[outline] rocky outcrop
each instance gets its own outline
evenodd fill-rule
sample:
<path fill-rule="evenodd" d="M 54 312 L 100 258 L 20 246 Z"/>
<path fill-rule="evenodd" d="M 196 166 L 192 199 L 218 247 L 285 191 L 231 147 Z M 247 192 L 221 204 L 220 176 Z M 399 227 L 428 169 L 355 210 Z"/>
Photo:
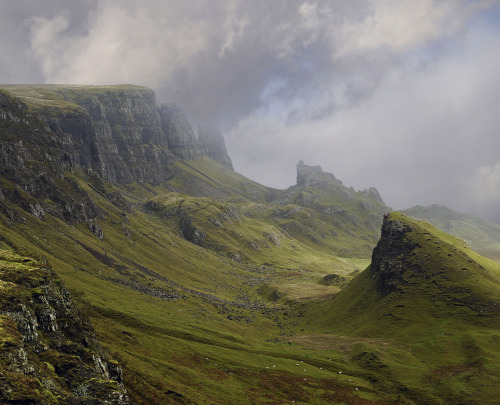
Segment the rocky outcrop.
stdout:
<path fill-rule="evenodd" d="M 404 283 L 403 274 L 414 267 L 408 260 L 410 253 L 419 245 L 406 239 L 406 235 L 414 230 L 410 224 L 396 219 L 392 219 L 385 214 L 380 239 L 373 251 L 370 272 L 372 278 L 377 280 L 377 289 L 384 295 L 386 295 L 399 290 L 399 286 Z"/>
<path fill-rule="evenodd" d="M 78 311 L 71 301 L 69 293 L 46 264 L 8 251 L 0 251 L 0 403 L 81 404 L 128 404 L 129 400 L 122 383 L 122 372 L 118 363 L 110 359 L 97 340 L 90 321 Z"/>
<path fill-rule="evenodd" d="M 227 152 L 225 144 L 224 138 L 221 132 L 212 128 L 200 126 L 198 130 L 198 138 L 200 146 L 201 151 L 207 156 L 227 167 L 232 170 L 233 170 L 232 162 Z"/>
<path fill-rule="evenodd" d="M 183 237 L 187 240 L 197 245 L 202 246 L 206 238 L 206 235 L 204 231 L 195 227 L 192 222 L 192 219 L 188 217 L 185 218 L 180 221 L 180 226 Z"/>
<path fill-rule="evenodd" d="M 31 156 L 26 147 L 41 142 L 41 146 L 50 146 L 50 152 L 43 155 L 44 160 L 55 169 L 65 170 L 90 169 L 111 183 L 143 182 L 157 184 L 168 179 L 171 175 L 170 168 L 175 160 L 193 159 L 203 155 L 212 157 L 229 167 L 231 163 L 225 148 L 223 136 L 219 133 L 202 131 L 202 142 L 198 141 L 184 111 L 176 104 L 167 104 L 157 107 L 154 92 L 150 89 L 134 86 L 89 87 L 84 86 L 50 87 L 50 98 L 46 103 L 44 98 L 37 99 L 36 104 L 25 105 L 22 97 L 16 98 L 4 90 L 0 90 L 0 129 L 4 132 L 14 126 L 12 141 L 19 136 L 16 132 L 29 132 L 29 136 L 23 136 L 24 145 L 9 144 L 11 151 L 25 160 L 38 156 Z M 26 102 L 33 102 L 25 97 Z"/>
<path fill-rule="evenodd" d="M 311 186 L 318 185 L 323 182 L 329 182 L 333 181 L 338 182 L 338 181 L 332 173 L 327 173 L 322 170 L 321 166 L 311 166 L 305 165 L 301 159 L 297 166 L 297 186 Z"/>
<path fill-rule="evenodd" d="M 362 191 L 363 195 L 364 195 L 368 198 L 374 199 L 378 201 L 383 202 L 383 200 L 378 190 L 374 187 L 371 187 Z"/>
<path fill-rule="evenodd" d="M 61 138 L 68 140 L 62 145 L 70 157 L 74 167 L 90 168 L 110 183 L 130 183 L 136 181 L 157 184 L 169 178 L 169 168 L 176 158 L 168 147 L 166 135 L 163 131 L 153 91 L 145 88 L 119 89 L 101 92 L 77 88 L 62 88 L 57 91 L 66 100 L 82 108 L 69 114 L 60 109 L 51 115 L 44 108 L 39 113 L 48 123 L 50 128 Z"/>

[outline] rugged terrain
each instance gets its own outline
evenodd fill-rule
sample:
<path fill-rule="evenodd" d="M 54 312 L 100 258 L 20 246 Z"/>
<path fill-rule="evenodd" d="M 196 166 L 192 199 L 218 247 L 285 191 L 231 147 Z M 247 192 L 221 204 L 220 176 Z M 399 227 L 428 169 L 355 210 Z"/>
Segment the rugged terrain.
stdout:
<path fill-rule="evenodd" d="M 122 370 L 116 361 L 110 360 L 95 337 L 95 333 L 87 318 L 80 313 L 70 300 L 69 294 L 56 275 L 45 263 L 2 250 L 0 254 L 0 284 L 1 288 L 0 333 L 0 403 L 45 403 L 99 404 L 105 401 L 111 404 L 129 404 L 128 399 L 122 383 Z"/>
<path fill-rule="evenodd" d="M 0 91 L 0 247 L 5 257 L 17 257 L 15 251 L 51 264 L 50 278 L 67 288 L 77 305 L 80 319 L 90 319 L 107 359 L 123 368 L 123 386 L 133 404 L 196 403 L 444 403 L 451 398 L 467 403 L 493 398 L 495 391 L 477 388 L 499 378 L 495 367 L 497 334 L 498 266 L 467 249 L 461 241 L 395 213 L 382 222 L 389 210 L 374 187 L 360 192 L 344 186 L 334 175 L 300 162 L 297 167 L 297 184 L 284 191 L 267 188 L 234 172 L 220 132 L 201 126 L 196 137 L 183 111 L 173 104 L 156 106 L 153 91 L 135 86 L 9 86 Z M 65 375 L 57 376 L 61 398 L 72 383 Z M 429 282 L 436 299 L 418 298 Z M 457 339 L 448 356 L 435 356 L 445 345 Z M 458 332 L 446 340 L 440 321 Z M 26 369 L 23 376 L 43 383 L 43 378 Z M 14 318 L 4 320 L 16 331 Z M 429 332 L 420 333 L 430 318 Z M 18 324 L 18 338 L 25 339 Z M 470 333 L 481 326 L 481 334 Z M 472 291 L 474 300 L 465 298 Z"/>

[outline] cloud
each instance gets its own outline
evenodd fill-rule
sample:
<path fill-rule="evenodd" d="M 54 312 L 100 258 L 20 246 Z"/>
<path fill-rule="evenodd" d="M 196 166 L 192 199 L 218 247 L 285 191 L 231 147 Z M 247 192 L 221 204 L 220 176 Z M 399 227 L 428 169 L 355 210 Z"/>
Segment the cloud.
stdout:
<path fill-rule="evenodd" d="M 251 177 L 276 187 L 283 187 L 294 183 L 294 167 L 299 158 L 310 164 L 320 163 L 325 170 L 331 171 L 346 184 L 360 189 L 372 186 L 379 188 L 385 200 L 397 210 L 417 204 L 441 203 L 462 211 L 480 213 L 493 219 L 492 210 L 485 210 L 487 200 L 491 206 L 500 204 L 500 186 L 496 188 L 498 153 L 500 149 L 498 107 L 500 99 L 500 73 L 497 68 L 500 62 L 500 40 L 489 29 L 480 25 L 452 46 L 454 50 L 442 55 L 439 60 L 411 60 L 392 69 L 369 98 L 355 108 L 343 109 L 334 114 L 315 121 L 290 126 L 256 114 L 242 121 L 236 130 L 227 135 L 235 167 Z M 286 172 L 277 169 L 277 153 Z M 259 157 L 265 144 L 274 149 L 264 151 L 263 158 Z M 496 190 L 487 193 L 478 190 Z"/>
<path fill-rule="evenodd" d="M 184 105 L 197 121 L 219 125 L 236 125 L 239 120 L 260 109 L 282 110 L 287 121 L 291 124 L 320 118 L 336 112 L 340 108 L 350 108 L 370 96 L 378 84 L 402 55 L 463 26 L 471 13 L 472 5 L 484 7 L 485 1 L 467 2 L 425 0 L 421 2 L 385 0 L 375 2 L 368 0 L 312 0 L 266 1 L 222 0 L 165 1 L 97 0 L 89 3 L 85 13 L 80 13 L 86 1 L 80 0 L 74 10 L 67 5 L 59 10 L 57 2 L 47 2 L 53 5 L 53 14 L 31 17 L 31 47 L 33 55 L 39 60 L 46 82 L 97 84 L 133 82 L 155 88 L 161 101 L 174 100 Z M 275 82 L 283 84 L 269 93 Z M 79 21 L 76 28 L 72 21 Z"/>
<path fill-rule="evenodd" d="M 472 208 L 478 213 L 489 218 L 497 223 L 500 223 L 500 214 L 498 209 L 500 201 L 500 162 L 498 162 L 491 166 L 480 166 L 475 172 L 468 190 L 471 196 L 472 203 L 471 204 Z"/>

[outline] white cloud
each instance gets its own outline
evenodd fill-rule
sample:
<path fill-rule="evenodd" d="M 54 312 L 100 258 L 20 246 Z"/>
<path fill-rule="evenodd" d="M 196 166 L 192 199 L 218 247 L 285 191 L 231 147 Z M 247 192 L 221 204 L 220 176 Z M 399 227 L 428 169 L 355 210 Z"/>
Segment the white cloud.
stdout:
<path fill-rule="evenodd" d="M 423 45 L 428 42 L 445 37 L 451 37 L 462 29 L 472 15 L 491 6 L 496 1 L 488 0 L 482 0 L 467 2 L 452 0 L 379 0 L 370 2 L 374 10 L 363 20 L 352 23 L 347 20 L 343 27 L 343 44 L 339 50 L 337 56 L 353 53 L 372 51 L 382 47 L 392 52 L 403 52 L 411 50 Z"/>
<path fill-rule="evenodd" d="M 188 24 L 178 20 L 165 9 L 160 12 L 154 7 L 148 9 L 144 3 L 126 9 L 119 2 L 104 2 L 88 21 L 86 30 L 70 35 L 66 32 L 67 22 L 61 15 L 51 19 L 39 18 L 33 20 L 32 31 L 32 48 L 41 61 L 48 82 L 92 84 L 105 84 L 131 82 L 156 87 L 169 78 L 174 69 L 190 62 L 191 58 L 203 50 L 210 34 L 210 27 L 205 21 L 192 21 Z M 148 2 L 155 6 L 159 2 Z"/>
<path fill-rule="evenodd" d="M 476 171 L 477 181 L 473 183 L 474 187 L 473 199 L 474 197 L 478 203 L 482 203 L 493 200 L 500 203 L 500 162 L 499 162 L 492 166 L 482 166 Z"/>
<path fill-rule="evenodd" d="M 242 162 L 241 171 L 262 182 L 277 187 L 284 187 L 293 184 L 294 173 L 267 169 L 266 164 L 276 165 L 276 150 L 284 167 L 291 171 L 300 158 L 311 164 L 321 164 L 324 170 L 331 171 L 346 184 L 361 188 L 376 186 L 382 193 L 383 198 L 394 208 L 401 209 L 417 204 L 441 203 L 463 211 L 480 212 L 487 200 L 489 205 L 500 204 L 500 168 L 497 162 L 500 148 L 498 107 L 500 98 L 500 40 L 489 31 L 478 28 L 458 44 L 459 51 L 451 52 L 422 68 L 418 63 L 401 64 L 391 70 L 369 99 L 353 108 L 341 110 L 320 120 L 290 126 L 274 121 L 269 117 L 254 116 L 242 121 L 239 128 L 228 136 L 234 163 Z M 268 151 L 253 146 L 255 140 L 275 148 Z M 484 166 L 480 171 L 476 171 L 478 166 Z M 264 150 L 264 158 L 258 156 Z"/>

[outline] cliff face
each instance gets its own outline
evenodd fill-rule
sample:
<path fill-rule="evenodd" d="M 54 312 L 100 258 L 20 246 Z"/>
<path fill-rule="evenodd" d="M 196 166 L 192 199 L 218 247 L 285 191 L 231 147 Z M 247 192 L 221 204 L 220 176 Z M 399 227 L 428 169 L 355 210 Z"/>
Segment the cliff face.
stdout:
<path fill-rule="evenodd" d="M 184 160 L 193 159 L 201 155 L 201 151 L 194 133 L 190 124 L 186 116 L 180 107 L 174 104 L 163 104 L 160 109 L 161 123 L 167 138 L 169 146 L 173 153 L 181 159 Z"/>
<path fill-rule="evenodd" d="M 419 244 L 407 239 L 406 235 L 414 230 L 411 224 L 393 219 L 390 219 L 386 214 L 382 227 L 380 239 L 372 254 L 372 263 L 370 269 L 372 278 L 377 279 L 377 287 L 380 292 L 385 295 L 399 290 L 401 285 L 407 282 L 403 278 L 404 273 L 416 270 L 416 267 L 408 260 L 409 256 Z"/>
<path fill-rule="evenodd" d="M 336 181 L 338 182 L 334 175 L 331 173 L 323 172 L 321 166 L 311 166 L 305 165 L 301 159 L 297 166 L 297 186 L 305 186 L 318 185 L 322 183 Z"/>
<path fill-rule="evenodd" d="M 95 333 L 89 321 L 79 313 L 71 301 L 68 292 L 53 273 L 44 263 L 0 249 L 0 403 L 34 403 L 53 404 L 57 403 L 88 404 L 108 403 L 113 404 L 128 404 L 129 400 L 122 384 L 122 373 L 119 365 L 108 358 L 95 337 Z"/>
<path fill-rule="evenodd" d="M 205 127 L 201 126 L 198 130 L 198 137 L 200 145 L 201 151 L 207 156 L 217 161 L 227 167 L 233 170 L 232 162 L 227 152 L 223 136 L 221 132 L 209 127 Z"/>
<path fill-rule="evenodd" d="M 0 94 L 0 129 L 3 133 L 9 127 L 17 127 L 15 133 L 22 129 L 23 115 L 29 115 L 32 121 L 25 132 L 30 132 L 32 136 L 23 136 L 25 142 L 35 143 L 39 141 L 31 132 L 44 132 L 44 137 L 52 139 L 50 155 L 63 153 L 64 170 L 81 168 L 90 169 L 111 183 L 130 183 L 135 181 L 157 184 L 169 178 L 171 166 L 175 160 L 185 160 L 207 155 L 227 166 L 228 157 L 222 136 L 204 138 L 201 147 L 185 114 L 177 105 L 163 105 L 157 108 L 154 91 L 145 88 L 133 86 L 117 86 L 101 87 L 73 86 L 60 87 L 49 86 L 45 87 L 8 87 Z M 46 156 L 51 166 L 55 164 Z"/>
<path fill-rule="evenodd" d="M 193 159 L 200 156 L 207 155 L 227 166 L 230 160 L 225 149 L 222 135 L 215 137 L 203 137 L 201 144 L 196 138 L 186 117 L 179 107 L 167 105 L 157 108 L 154 91 L 141 87 L 131 86 L 90 87 L 86 86 L 15 86 L 0 90 L 0 174 L 3 179 L 0 185 L 0 208 L 15 222 L 22 222 L 24 218 L 6 203 L 10 202 L 41 218 L 47 211 L 68 222 L 92 221 L 103 215 L 94 202 L 87 198 L 87 193 L 66 175 L 79 169 L 108 182 L 125 184 L 135 182 L 159 184 L 172 177 L 172 166 L 175 160 Z M 54 204 L 42 203 L 49 198 Z"/>
<path fill-rule="evenodd" d="M 69 142 L 65 145 L 67 151 L 73 158 L 76 166 L 89 167 L 110 183 L 130 183 L 134 181 L 152 183 L 158 183 L 167 179 L 169 175 L 169 168 L 176 157 L 168 147 L 167 138 L 162 129 L 160 118 L 155 102 L 154 92 L 148 89 L 127 89 L 101 92 L 85 91 L 78 89 L 63 89 L 59 92 L 66 100 L 83 108 L 78 114 L 67 114 L 62 111 L 56 111 L 55 116 L 48 114 L 43 109 L 40 114 L 48 121 L 50 128 L 60 136 L 67 136 Z"/>

